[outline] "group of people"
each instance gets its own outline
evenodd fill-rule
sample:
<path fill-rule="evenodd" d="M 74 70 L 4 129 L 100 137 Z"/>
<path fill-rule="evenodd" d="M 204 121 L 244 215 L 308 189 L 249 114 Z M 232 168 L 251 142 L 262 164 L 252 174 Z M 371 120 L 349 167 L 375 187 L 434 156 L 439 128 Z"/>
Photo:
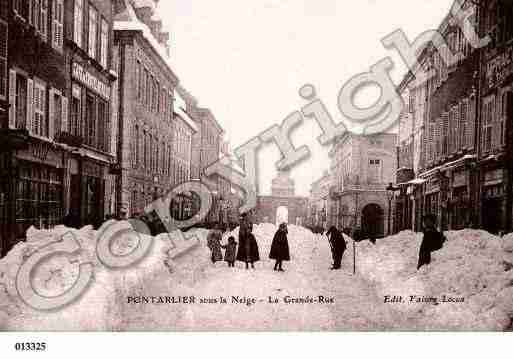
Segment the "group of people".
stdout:
<path fill-rule="evenodd" d="M 229 267 L 235 267 L 235 261 L 240 261 L 245 263 L 245 269 L 254 268 L 254 264 L 260 260 L 259 247 L 256 239 L 253 233 L 253 224 L 245 214 L 241 218 L 238 242 L 236 242 L 235 237 L 231 236 L 228 239 L 228 243 L 224 245 L 221 244 L 222 238 L 222 231 L 218 228 L 210 231 L 207 237 L 207 245 L 211 252 L 211 259 L 213 263 L 223 260 L 222 249 L 225 249 L 224 257 L 224 261 L 227 262 Z M 274 270 L 283 272 L 283 261 L 290 261 L 290 254 L 287 236 L 288 232 L 286 223 L 282 223 L 274 236 L 270 251 L 269 258 L 275 260 Z"/>
<path fill-rule="evenodd" d="M 238 244 L 233 236 L 229 236 L 227 245 L 221 245 L 222 237 L 222 233 L 218 228 L 209 232 L 207 239 L 207 244 L 211 252 L 211 259 L 213 263 L 223 260 L 222 249 L 225 249 L 224 259 L 228 264 L 229 267 L 235 267 L 235 261 L 240 261 L 244 263 L 247 270 L 250 266 L 254 269 L 254 263 L 260 260 L 259 249 L 257 241 L 253 233 L 253 225 L 247 216 L 241 216 Z M 431 262 L 431 253 L 442 248 L 446 239 L 444 235 L 436 229 L 436 216 L 427 214 L 423 218 L 423 225 L 424 227 L 423 238 L 420 248 L 417 269 Z M 282 262 L 290 260 L 290 253 L 287 236 L 288 234 L 287 224 L 282 222 L 274 236 L 269 254 L 269 258 L 275 260 L 274 271 L 284 271 Z M 343 233 L 333 225 L 326 233 L 330 247 L 333 261 L 332 270 L 337 270 L 341 269 L 341 264 L 344 253 L 347 247 Z"/>

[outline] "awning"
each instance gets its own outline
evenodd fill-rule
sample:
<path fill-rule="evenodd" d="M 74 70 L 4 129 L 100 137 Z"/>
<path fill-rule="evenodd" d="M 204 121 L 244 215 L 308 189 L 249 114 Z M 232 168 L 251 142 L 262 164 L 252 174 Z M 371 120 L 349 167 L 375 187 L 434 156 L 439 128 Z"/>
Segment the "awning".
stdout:
<path fill-rule="evenodd" d="M 410 184 L 419 185 L 424 183 L 428 180 L 420 178 L 416 178 L 408 182 Z"/>

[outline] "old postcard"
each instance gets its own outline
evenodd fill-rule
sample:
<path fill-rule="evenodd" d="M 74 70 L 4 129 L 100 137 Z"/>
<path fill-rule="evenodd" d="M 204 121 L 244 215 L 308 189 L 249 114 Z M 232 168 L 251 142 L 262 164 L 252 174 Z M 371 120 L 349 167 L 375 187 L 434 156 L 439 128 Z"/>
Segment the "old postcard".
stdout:
<path fill-rule="evenodd" d="M 0 332 L 196 332 L 313 331 L 317 332 L 464 331 L 511 332 L 513 325 L 513 2 L 504 0 L 360 1 L 268 0 L 248 1 L 146 0 L 0 0 Z M 15 351 L 46 351 L 45 342 L 16 342 Z"/>

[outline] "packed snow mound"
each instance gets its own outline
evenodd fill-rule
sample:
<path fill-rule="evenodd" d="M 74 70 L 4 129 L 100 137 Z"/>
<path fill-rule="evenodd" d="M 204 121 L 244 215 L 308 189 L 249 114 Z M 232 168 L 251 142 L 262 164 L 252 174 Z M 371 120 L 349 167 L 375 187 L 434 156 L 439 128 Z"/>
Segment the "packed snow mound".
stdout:
<path fill-rule="evenodd" d="M 136 293 L 144 293 L 146 286 L 157 278 L 168 275 L 172 272 L 175 285 L 187 285 L 200 267 L 208 265 L 208 260 L 194 260 L 194 266 L 185 264 L 175 265 L 175 261 L 185 262 L 182 257 L 194 250 L 201 250 L 201 244 L 194 246 L 193 242 L 172 234 L 164 234 L 154 237 L 138 233 L 125 234 L 114 237 L 111 243 L 112 253 L 122 256 L 131 253 L 140 241 L 152 241 L 146 256 L 138 263 L 123 269 L 109 269 L 99 259 L 96 253 L 97 243 L 102 230 L 107 224 L 121 228 L 131 227 L 124 221 L 108 221 L 98 232 L 87 226 L 79 230 L 58 226 L 51 230 L 38 230 L 32 227 L 27 232 L 27 241 L 18 243 L 0 262 L 0 330 L 115 330 L 123 326 L 123 312 L 127 296 Z M 88 289 L 74 302 L 60 310 L 52 312 L 42 312 L 30 307 L 20 298 L 16 288 L 16 276 L 20 267 L 31 254 L 44 247 L 51 250 L 63 236 L 71 234 L 80 244 L 81 250 L 73 255 L 57 255 L 42 263 L 33 273 L 33 287 L 40 294 L 46 296 L 57 296 L 74 286 L 79 274 L 78 261 L 89 262 L 93 264 L 93 277 Z M 202 233 L 197 233 L 199 241 L 203 238 Z M 203 253 L 198 258 L 208 257 Z"/>
<path fill-rule="evenodd" d="M 513 283 L 513 272 L 505 263 L 505 249 L 509 249 L 509 238 L 502 239 L 483 231 L 466 229 L 459 231 L 450 231 L 445 233 L 447 240 L 442 249 L 432 253 L 432 263 L 416 271 L 419 249 L 423 234 L 406 231 L 377 241 L 376 246 L 367 241 L 357 243 L 357 270 L 368 279 L 377 285 L 378 294 L 382 296 L 403 296 L 402 301 L 390 303 L 397 310 L 418 317 L 420 327 L 424 329 L 471 330 L 503 330 L 510 327 L 513 309 L 512 287 Z M 438 298 L 438 304 L 431 303 L 429 298 Z M 452 302 L 462 298 L 463 302 Z"/>

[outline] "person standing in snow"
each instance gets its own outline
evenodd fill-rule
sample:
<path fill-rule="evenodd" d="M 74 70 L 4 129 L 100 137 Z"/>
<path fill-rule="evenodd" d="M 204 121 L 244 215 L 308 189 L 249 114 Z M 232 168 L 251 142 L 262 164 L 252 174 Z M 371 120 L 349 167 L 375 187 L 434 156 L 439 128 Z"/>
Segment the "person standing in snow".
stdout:
<path fill-rule="evenodd" d="M 278 230 L 275 234 L 272 243 L 269 256 L 270 259 L 275 259 L 274 271 L 284 271 L 282 268 L 282 261 L 290 261 L 290 255 L 288 242 L 287 237 L 288 232 L 286 223 L 281 223 Z"/>
<path fill-rule="evenodd" d="M 423 239 L 420 248 L 418 261 L 417 270 L 421 268 L 424 264 L 430 264 L 431 260 L 431 252 L 441 249 L 446 239 L 445 236 L 436 229 L 436 219 L 435 215 L 431 214 L 426 214 L 423 219 L 424 228 Z"/>
<path fill-rule="evenodd" d="M 218 224 L 217 226 L 216 224 L 215 229 L 211 230 L 210 231 L 207 237 L 207 245 L 211 252 L 211 257 L 212 263 L 214 263 L 218 261 L 222 261 L 223 259 L 221 248 L 221 242 L 222 236 L 221 232 L 218 228 Z"/>
<path fill-rule="evenodd" d="M 239 232 L 239 242 L 236 260 L 246 263 L 246 269 L 249 269 L 249 263 L 254 270 L 254 262 L 259 261 L 259 251 L 257 242 L 255 237 L 252 232 L 253 226 L 247 214 L 243 214 L 241 217 Z"/>
<path fill-rule="evenodd" d="M 332 270 L 337 270 L 341 268 L 341 262 L 344 252 L 346 248 L 346 243 L 341 232 L 334 226 L 331 226 L 326 234 L 331 247 L 333 262 Z"/>
<path fill-rule="evenodd" d="M 224 261 L 226 261 L 227 262 L 229 267 L 234 267 L 234 265 L 236 258 L 236 254 L 237 242 L 236 242 L 234 237 L 230 236 L 228 239 L 228 244 L 222 246 L 225 250 Z"/>

